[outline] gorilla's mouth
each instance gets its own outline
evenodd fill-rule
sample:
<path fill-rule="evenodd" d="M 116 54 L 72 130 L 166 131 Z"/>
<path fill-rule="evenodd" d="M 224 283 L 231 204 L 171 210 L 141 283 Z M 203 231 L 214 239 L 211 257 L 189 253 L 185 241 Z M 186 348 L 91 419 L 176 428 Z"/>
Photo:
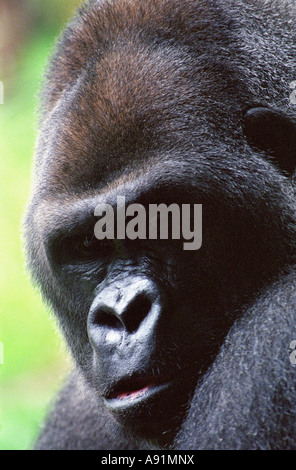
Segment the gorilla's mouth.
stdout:
<path fill-rule="evenodd" d="M 139 378 L 131 378 L 122 380 L 114 387 L 112 392 L 104 396 L 104 400 L 107 407 L 111 410 L 120 410 L 139 403 L 148 399 L 169 387 L 169 382 L 163 377 L 141 377 Z"/>
<path fill-rule="evenodd" d="M 116 393 L 113 393 L 111 398 L 120 399 L 128 399 L 132 400 L 138 397 L 138 396 L 142 395 L 152 387 L 154 386 L 154 384 L 150 384 L 139 390 L 132 390 L 124 391 Z"/>
<path fill-rule="evenodd" d="M 188 400 L 188 391 L 184 385 L 183 377 L 176 377 L 176 374 L 152 376 L 148 374 L 139 378 L 140 375 L 117 381 L 110 391 L 103 396 L 104 405 L 119 423 L 129 428 L 132 433 L 145 439 L 159 439 L 170 440 L 181 422 L 183 418 L 184 405 Z"/>

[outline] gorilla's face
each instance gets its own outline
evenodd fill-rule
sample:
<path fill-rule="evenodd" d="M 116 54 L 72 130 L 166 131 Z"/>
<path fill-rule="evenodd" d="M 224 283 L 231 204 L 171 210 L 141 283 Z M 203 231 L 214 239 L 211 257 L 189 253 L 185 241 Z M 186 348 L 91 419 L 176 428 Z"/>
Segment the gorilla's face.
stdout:
<path fill-rule="evenodd" d="M 127 33 L 124 37 L 119 25 L 118 33 L 112 29 L 106 41 L 100 43 L 100 53 L 90 49 L 88 61 L 74 83 L 68 84 L 55 100 L 45 118 L 37 151 L 37 179 L 27 218 L 27 238 L 32 268 L 45 296 L 51 303 L 78 364 L 99 398 L 120 422 L 147 436 L 174 431 L 186 412 L 186 406 L 198 380 L 212 362 L 233 321 L 290 256 L 294 210 L 289 178 L 272 160 L 251 148 L 249 143 L 264 150 L 275 150 L 276 163 L 290 159 L 281 159 L 280 137 L 270 144 L 259 142 L 266 123 L 266 110 L 243 113 L 256 102 L 248 88 L 247 70 L 245 80 L 238 80 L 221 49 L 221 57 L 205 65 L 199 51 L 182 48 L 171 42 L 160 45 Z M 124 196 L 127 205 L 139 203 L 148 211 L 151 204 L 203 205 L 203 243 L 199 250 L 184 250 L 184 239 L 98 240 L 94 235 L 96 206 L 107 203 L 116 210 L 117 196 Z M 289 118 L 271 113 L 269 122 L 275 122 L 273 136 L 282 131 L 276 123 L 280 120 L 285 131 L 291 124 Z M 83 26 L 91 36 L 96 25 L 85 17 Z M 103 26 L 101 11 L 97 17 L 99 35 Z M 74 48 L 76 38 L 69 35 L 69 40 Z M 219 68 L 219 85 L 214 79 Z"/>

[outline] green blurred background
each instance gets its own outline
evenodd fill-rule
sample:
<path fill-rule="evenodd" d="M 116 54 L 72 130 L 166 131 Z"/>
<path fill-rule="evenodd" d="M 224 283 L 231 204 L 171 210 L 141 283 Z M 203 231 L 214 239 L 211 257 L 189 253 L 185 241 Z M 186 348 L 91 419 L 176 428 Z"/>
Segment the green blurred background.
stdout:
<path fill-rule="evenodd" d="M 21 221 L 29 194 L 32 157 L 36 135 L 38 92 L 47 58 L 52 50 L 56 38 L 76 7 L 81 4 L 81 0 L 0 0 L 0 79 L 4 84 L 4 104 L 0 104 L 0 186 L 1 190 L 0 209 L 0 257 L 1 261 L 0 280 L 0 346 L 3 344 L 4 353 L 2 358 L 0 347 L 0 450 L 15 450 L 30 449 L 43 418 L 54 395 L 71 366 L 71 361 L 52 317 L 42 303 L 39 293 L 32 287 L 29 276 L 25 269 L 21 235 Z"/>

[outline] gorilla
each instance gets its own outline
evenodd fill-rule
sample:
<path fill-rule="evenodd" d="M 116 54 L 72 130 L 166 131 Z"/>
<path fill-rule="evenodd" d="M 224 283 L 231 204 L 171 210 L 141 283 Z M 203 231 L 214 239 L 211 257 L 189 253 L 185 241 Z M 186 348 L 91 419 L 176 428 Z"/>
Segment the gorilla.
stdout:
<path fill-rule="evenodd" d="M 59 40 L 45 76 L 40 108 L 40 131 L 36 148 L 34 184 L 24 223 L 29 267 L 35 280 L 56 317 L 75 361 L 75 369 L 59 393 L 35 445 L 35 449 L 232 449 L 296 449 L 296 369 L 290 360 L 291 346 L 296 339 L 296 211 L 295 200 L 296 124 L 294 99 L 296 74 L 296 3 L 292 0 L 93 0 L 84 3 Z M 94 233 L 97 205 L 114 208 L 119 197 L 124 197 L 127 205 L 137 204 L 147 210 L 152 204 L 202 206 L 202 243 L 199 249 L 185 250 L 182 237 L 97 238 Z"/>

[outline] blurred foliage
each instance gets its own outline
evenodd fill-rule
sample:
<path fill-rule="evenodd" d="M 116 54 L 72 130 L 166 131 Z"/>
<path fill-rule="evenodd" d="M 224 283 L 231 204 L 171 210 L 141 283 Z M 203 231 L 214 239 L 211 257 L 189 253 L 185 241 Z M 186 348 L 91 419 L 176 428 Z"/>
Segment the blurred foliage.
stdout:
<path fill-rule="evenodd" d="M 27 3 L 29 8 L 31 9 L 32 13 L 38 22 L 42 24 L 42 26 L 46 25 L 52 28 L 59 26 L 72 15 L 73 9 L 81 4 L 81 0 L 26 0 L 25 3 Z"/>
<path fill-rule="evenodd" d="M 22 52 L 23 46 L 27 38 L 37 29 L 43 34 L 47 31 L 56 31 L 62 27 L 67 19 L 72 16 L 73 11 L 81 4 L 81 0 L 0 0 L 0 72 L 1 80 L 9 78 L 11 80 L 6 85 L 7 91 L 13 80 L 13 77 L 18 61 L 19 54 Z"/>
<path fill-rule="evenodd" d="M 30 191 L 31 164 L 36 133 L 36 118 L 37 94 L 47 57 L 53 46 L 56 35 L 79 1 L 61 0 L 26 0 L 34 12 L 34 20 L 31 24 L 31 29 L 18 47 L 17 65 L 13 70 L 13 89 L 6 85 L 6 81 L 0 76 L 0 80 L 4 81 L 5 97 L 4 104 L 0 106 L 0 186 L 1 190 L 0 207 L 0 247 L 1 259 L 0 282 L 0 340 L 4 346 L 4 364 L 0 366 L 0 449 L 28 449 L 32 444 L 51 399 L 70 367 L 70 360 L 57 330 L 56 324 L 43 303 L 37 290 L 33 288 L 25 266 L 21 233 L 21 222 Z"/>

